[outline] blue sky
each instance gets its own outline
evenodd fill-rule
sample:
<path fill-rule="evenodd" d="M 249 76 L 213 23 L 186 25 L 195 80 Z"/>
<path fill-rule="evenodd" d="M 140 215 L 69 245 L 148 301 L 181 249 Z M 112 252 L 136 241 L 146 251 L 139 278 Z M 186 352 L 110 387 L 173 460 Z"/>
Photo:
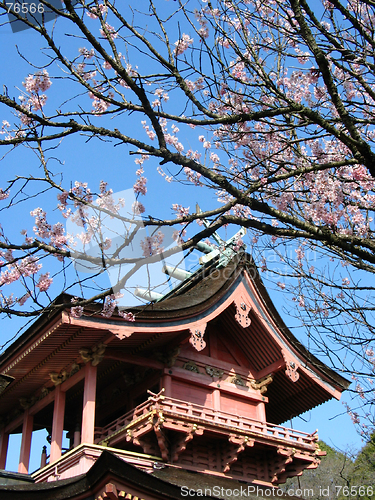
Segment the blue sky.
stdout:
<path fill-rule="evenodd" d="M 96 141 L 89 142 L 68 138 L 58 149 L 55 155 L 58 160 L 51 160 L 55 171 L 63 173 L 64 183 L 77 180 L 89 183 L 93 190 L 98 189 L 99 182 L 103 179 L 116 191 L 131 189 L 136 178 L 135 173 L 134 157 L 130 157 L 126 148 Z M 22 88 L 22 83 L 28 74 L 34 71 L 26 62 L 31 60 L 38 64 L 43 58 L 39 51 L 40 41 L 38 35 L 31 30 L 12 33 L 9 27 L 4 26 L 0 28 L 0 41 L 2 49 L 0 72 L 2 85 L 6 85 L 10 96 L 18 96 Z M 359 447 L 363 444 L 341 402 L 331 401 L 295 419 L 292 424 L 294 428 L 308 432 L 318 429 L 320 438 L 329 444 L 343 451 Z M 160 216 L 168 217 L 172 215 L 171 204 L 176 203 L 194 208 L 197 201 L 206 208 L 217 202 L 213 191 L 205 192 L 204 197 L 191 186 L 174 185 L 172 189 L 166 185 L 165 180 L 155 172 L 156 163 L 151 163 L 144 168 L 149 179 L 148 193 L 144 200 L 147 215 L 157 209 Z M 22 146 L 3 159 L 0 172 L 0 188 L 5 187 L 4 182 L 12 175 L 27 175 L 38 171 L 37 160 Z M 37 199 L 32 199 L 19 206 L 10 217 L 8 212 L 0 212 L 0 223 L 14 235 L 21 229 L 15 221 L 22 220 L 25 225 L 32 226 L 32 219 L 28 219 L 28 212 L 37 206 L 50 207 L 57 205 L 55 199 L 48 193 Z M 303 335 L 303 331 L 295 321 L 283 312 L 286 298 L 284 294 L 270 286 L 270 294 L 287 325 L 293 327 L 293 333 Z M 2 331 L 10 339 L 24 322 L 16 318 L 10 319 L 6 318 L 1 320 Z M 62 100 L 60 94 L 64 89 L 64 81 L 54 81 L 48 93 L 52 103 Z M 8 469 L 17 469 L 18 453 L 17 446 L 13 445 L 9 456 Z M 179 137 L 188 147 L 190 142 L 196 141 L 197 132 L 192 135 Z M 0 106 L 0 123 L 4 118 L 10 121 L 8 111 Z M 39 452 L 32 458 L 31 469 L 37 468 L 40 458 Z M 134 125 L 136 133 L 143 133 L 140 123 Z M 24 59 L 20 58 L 18 50 L 23 54 Z M 223 236 L 232 236 L 235 229 L 229 234 Z M 51 214 L 52 219 L 58 214 Z M 72 47 L 76 45 L 74 40 Z"/>

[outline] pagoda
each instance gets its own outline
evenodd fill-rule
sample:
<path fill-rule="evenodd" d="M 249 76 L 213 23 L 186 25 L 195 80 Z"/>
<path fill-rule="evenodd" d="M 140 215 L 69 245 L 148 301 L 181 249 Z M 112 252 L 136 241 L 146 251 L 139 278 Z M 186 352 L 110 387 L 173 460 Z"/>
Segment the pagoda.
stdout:
<path fill-rule="evenodd" d="M 110 454 L 148 476 L 156 473 L 167 481 L 168 474 L 191 473 L 219 481 L 227 480 L 266 487 L 277 487 L 287 479 L 318 466 L 321 454 L 316 430 L 309 434 L 283 426 L 291 419 L 332 398 L 338 399 L 349 383 L 312 355 L 290 332 L 276 310 L 249 255 L 234 252 L 229 245 L 222 251 L 201 247 L 207 251 L 198 270 L 193 273 L 183 273 L 167 267 L 166 273 L 180 277 L 180 284 L 164 296 L 150 296 L 148 305 L 131 309 L 136 319 L 131 323 L 115 313 L 112 317 L 104 317 L 99 306 L 90 306 L 79 319 L 71 314 L 71 296 L 61 295 L 55 304 L 67 304 L 53 313 L 45 313 L 5 351 L 0 360 L 0 469 L 5 469 L 9 434 L 22 433 L 18 473 L 30 476 L 29 462 L 33 431 L 46 428 L 50 437 L 50 449 L 41 453 L 41 467 L 31 474 L 33 486 L 80 477 Z M 62 449 L 63 432 L 69 437 L 69 449 Z M 147 296 L 147 292 L 138 290 L 139 295 Z M 145 495 L 141 498 L 163 498 Z"/>

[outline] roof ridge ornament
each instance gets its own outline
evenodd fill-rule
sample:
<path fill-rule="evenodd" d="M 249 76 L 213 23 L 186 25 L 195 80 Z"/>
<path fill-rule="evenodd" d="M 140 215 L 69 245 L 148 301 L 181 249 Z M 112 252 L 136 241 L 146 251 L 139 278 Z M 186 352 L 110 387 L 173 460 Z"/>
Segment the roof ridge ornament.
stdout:
<path fill-rule="evenodd" d="M 213 251 L 209 251 L 210 246 L 203 243 L 196 245 L 197 249 L 202 251 L 207 254 L 203 256 L 199 259 L 200 266 L 210 261 L 217 256 L 219 257 L 217 267 L 225 267 L 238 252 L 240 248 L 244 251 L 246 249 L 246 245 L 242 242 L 242 238 L 246 233 L 246 229 L 242 226 L 241 229 L 233 236 L 226 241 L 222 239 L 216 231 L 212 233 L 211 237 L 215 240 L 219 247 L 219 248 L 211 247 Z M 210 228 L 210 223 L 207 219 L 202 219 L 202 223 L 206 228 Z M 197 214 L 201 214 L 202 212 L 198 204 L 196 204 L 196 210 Z"/>

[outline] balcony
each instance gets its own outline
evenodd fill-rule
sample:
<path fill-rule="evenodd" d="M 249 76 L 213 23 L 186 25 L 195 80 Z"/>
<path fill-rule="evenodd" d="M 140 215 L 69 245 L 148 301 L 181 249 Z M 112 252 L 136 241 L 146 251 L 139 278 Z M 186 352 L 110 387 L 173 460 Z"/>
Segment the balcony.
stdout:
<path fill-rule="evenodd" d="M 229 476 L 233 478 L 266 485 L 276 485 L 293 476 L 298 475 L 306 468 L 315 468 L 319 463 L 319 456 L 323 454 L 319 449 L 317 443 L 318 437 L 316 433 L 310 434 L 280 426 L 229 413 L 169 397 L 159 394 L 150 394 L 148 400 L 104 427 L 95 429 L 95 441 L 93 445 L 82 444 L 78 447 L 70 450 L 57 461 L 36 472 L 34 476 L 37 481 L 48 481 L 70 477 L 87 471 L 100 455 L 103 449 L 108 449 L 124 460 L 151 471 L 154 463 L 163 461 L 170 467 L 179 468 L 221 476 Z"/>
<path fill-rule="evenodd" d="M 259 421 L 246 417 L 236 415 L 158 394 L 150 396 L 148 400 L 104 427 L 95 429 L 95 443 L 103 445 L 112 446 L 124 439 L 128 441 L 142 436 L 148 433 L 150 429 L 158 423 L 162 428 L 183 432 L 187 430 L 192 423 L 196 425 L 196 429 L 200 428 L 219 434 L 228 434 L 234 431 L 240 435 L 248 436 L 258 441 L 266 444 L 277 443 L 315 453 L 318 438 L 315 432 L 311 434 L 277 425 Z"/>

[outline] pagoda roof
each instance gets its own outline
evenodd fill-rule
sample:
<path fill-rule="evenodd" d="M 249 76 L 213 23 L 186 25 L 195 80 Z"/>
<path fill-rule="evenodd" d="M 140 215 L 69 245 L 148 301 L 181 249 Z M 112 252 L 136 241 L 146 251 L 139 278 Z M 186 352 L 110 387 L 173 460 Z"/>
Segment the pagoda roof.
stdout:
<path fill-rule="evenodd" d="M 274 496 L 286 500 L 302 500 L 297 496 L 291 496 L 280 491 L 276 494 L 275 489 L 257 484 L 239 482 L 230 478 L 212 477 L 206 474 L 193 473 L 172 467 L 156 468 L 151 474 L 129 464 L 108 451 L 103 451 L 99 458 L 87 472 L 76 477 L 43 483 L 34 483 L 31 476 L 16 479 L 20 474 L 12 473 L 15 479 L 13 483 L 4 484 L 2 480 L 5 475 L 10 476 L 10 473 L 0 472 L 0 496 L 2 500 L 39 500 L 42 496 L 44 500 L 71 500 L 99 498 L 116 500 L 121 499 L 139 500 L 144 499 L 161 500 L 186 498 L 188 491 L 200 498 L 208 500 L 225 498 L 231 500 L 242 498 L 253 500 L 260 498 Z"/>
<path fill-rule="evenodd" d="M 148 358 L 155 368 L 163 365 L 153 357 L 158 350 L 171 349 L 191 337 L 197 331 L 209 332 L 212 325 L 219 324 L 241 348 L 251 367 L 253 377 L 257 382 L 272 374 L 273 380 L 268 386 L 267 420 L 277 425 L 334 397 L 339 399 L 342 391 L 351 383 L 332 370 L 309 352 L 288 329 L 278 313 L 261 280 L 257 269 L 249 254 L 239 254 L 226 265 L 221 267 L 215 262 L 209 262 L 159 301 L 127 310 L 135 314 L 136 321 L 130 323 L 117 315 L 107 318 L 100 314 L 101 306 L 94 304 L 85 309 L 85 315 L 76 319 L 70 314 L 71 296 L 63 294 L 54 302 L 62 309 L 44 314 L 0 356 L 0 373 L 15 379 L 0 395 L 1 414 L 11 411 L 12 401 L 27 397 L 39 390 L 42 382 L 48 384 L 50 372 L 69 371 L 80 349 L 103 343 L 107 346 L 105 357 L 98 368 L 105 371 L 115 359 L 130 363 L 141 356 Z"/>

